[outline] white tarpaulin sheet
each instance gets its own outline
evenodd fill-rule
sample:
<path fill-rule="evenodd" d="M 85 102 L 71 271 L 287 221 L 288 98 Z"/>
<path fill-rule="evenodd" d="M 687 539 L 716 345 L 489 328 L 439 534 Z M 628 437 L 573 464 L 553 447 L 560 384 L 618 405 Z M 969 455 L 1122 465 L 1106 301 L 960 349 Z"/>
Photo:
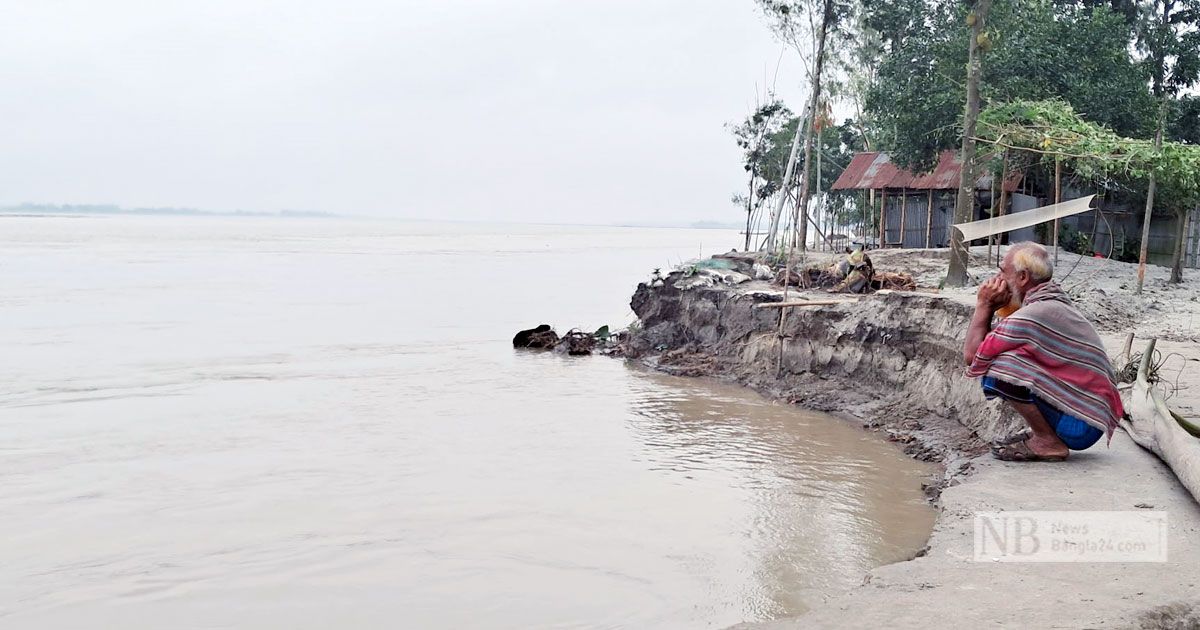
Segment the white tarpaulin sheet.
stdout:
<path fill-rule="evenodd" d="M 1025 211 L 963 224 L 957 224 L 953 226 L 963 234 L 964 242 L 985 238 L 991 235 L 999 234 L 1078 214 L 1089 210 L 1094 194 L 1085 197 Z"/>

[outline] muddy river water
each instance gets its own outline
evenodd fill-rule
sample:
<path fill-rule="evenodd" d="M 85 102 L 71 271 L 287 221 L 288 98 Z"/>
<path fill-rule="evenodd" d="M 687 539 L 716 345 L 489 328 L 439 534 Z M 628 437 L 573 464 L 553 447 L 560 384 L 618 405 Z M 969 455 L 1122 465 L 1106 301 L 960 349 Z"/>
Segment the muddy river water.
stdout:
<path fill-rule="evenodd" d="M 604 357 L 575 358 L 511 350 L 511 333 L 544 321 L 562 328 L 626 325 L 633 286 L 658 267 L 737 245 L 736 233 L 702 230 L 427 224 L 361 220 L 167 217 L 0 217 L 0 628 L 342 628 L 718 627 L 801 612 L 825 595 L 859 582 L 870 567 L 909 557 L 925 543 L 934 517 L 919 488 L 930 469 L 852 423 L 782 405 L 731 385 L 659 375 Z"/>

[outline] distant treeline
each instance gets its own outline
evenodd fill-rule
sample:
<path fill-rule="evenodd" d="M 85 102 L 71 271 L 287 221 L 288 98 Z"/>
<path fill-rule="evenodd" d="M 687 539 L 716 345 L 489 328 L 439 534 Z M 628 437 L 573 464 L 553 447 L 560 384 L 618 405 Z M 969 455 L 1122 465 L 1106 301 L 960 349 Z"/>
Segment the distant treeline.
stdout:
<path fill-rule="evenodd" d="M 296 210 L 284 210 L 277 212 L 260 212 L 239 210 L 233 211 L 210 211 L 191 208 L 169 207 L 149 207 L 125 208 L 110 204 L 51 204 L 23 203 L 18 205 L 8 206 L 0 206 L 0 213 L 9 214 L 110 214 L 133 215 L 174 215 L 197 216 L 271 216 L 294 217 L 333 217 L 338 215 L 324 212 Z"/>

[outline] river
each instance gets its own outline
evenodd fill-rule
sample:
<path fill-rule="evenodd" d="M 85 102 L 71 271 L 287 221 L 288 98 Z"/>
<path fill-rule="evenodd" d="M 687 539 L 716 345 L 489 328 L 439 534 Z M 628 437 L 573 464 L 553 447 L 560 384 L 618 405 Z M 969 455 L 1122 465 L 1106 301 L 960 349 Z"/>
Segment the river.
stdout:
<path fill-rule="evenodd" d="M 513 332 L 545 322 L 564 328 L 622 327 L 634 319 L 627 303 L 634 287 L 655 269 L 736 246 L 739 236 L 729 231 L 600 227 L 415 223 L 362 219 L 88 216 L 0 218 L 0 628 L 712 628 L 798 613 L 828 594 L 858 583 L 869 568 L 909 557 L 926 542 L 934 516 L 919 487 L 932 470 L 851 423 L 770 401 L 736 386 L 659 375 L 606 357 L 569 357 L 511 349 Z"/>

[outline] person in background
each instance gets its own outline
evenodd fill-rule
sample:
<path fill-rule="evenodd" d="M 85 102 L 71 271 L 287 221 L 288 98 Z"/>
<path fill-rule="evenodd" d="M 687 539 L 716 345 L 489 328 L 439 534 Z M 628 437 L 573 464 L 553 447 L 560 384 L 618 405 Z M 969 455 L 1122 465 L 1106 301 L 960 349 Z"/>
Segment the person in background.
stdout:
<path fill-rule="evenodd" d="M 967 332 L 963 353 L 968 377 L 982 377 L 981 384 L 987 398 L 1003 398 L 1025 421 L 1030 431 L 994 443 L 993 456 L 1006 461 L 1064 461 L 1072 450 L 1086 450 L 1107 434 L 1109 442 L 1124 411 L 1115 383 L 1115 375 L 1097 331 L 1053 279 L 1053 264 L 1044 246 L 1025 241 L 1010 247 L 1001 264 L 1000 273 L 983 284 L 978 291 L 974 314 Z M 991 328 L 994 314 L 1010 305 L 1018 308 Z"/>

